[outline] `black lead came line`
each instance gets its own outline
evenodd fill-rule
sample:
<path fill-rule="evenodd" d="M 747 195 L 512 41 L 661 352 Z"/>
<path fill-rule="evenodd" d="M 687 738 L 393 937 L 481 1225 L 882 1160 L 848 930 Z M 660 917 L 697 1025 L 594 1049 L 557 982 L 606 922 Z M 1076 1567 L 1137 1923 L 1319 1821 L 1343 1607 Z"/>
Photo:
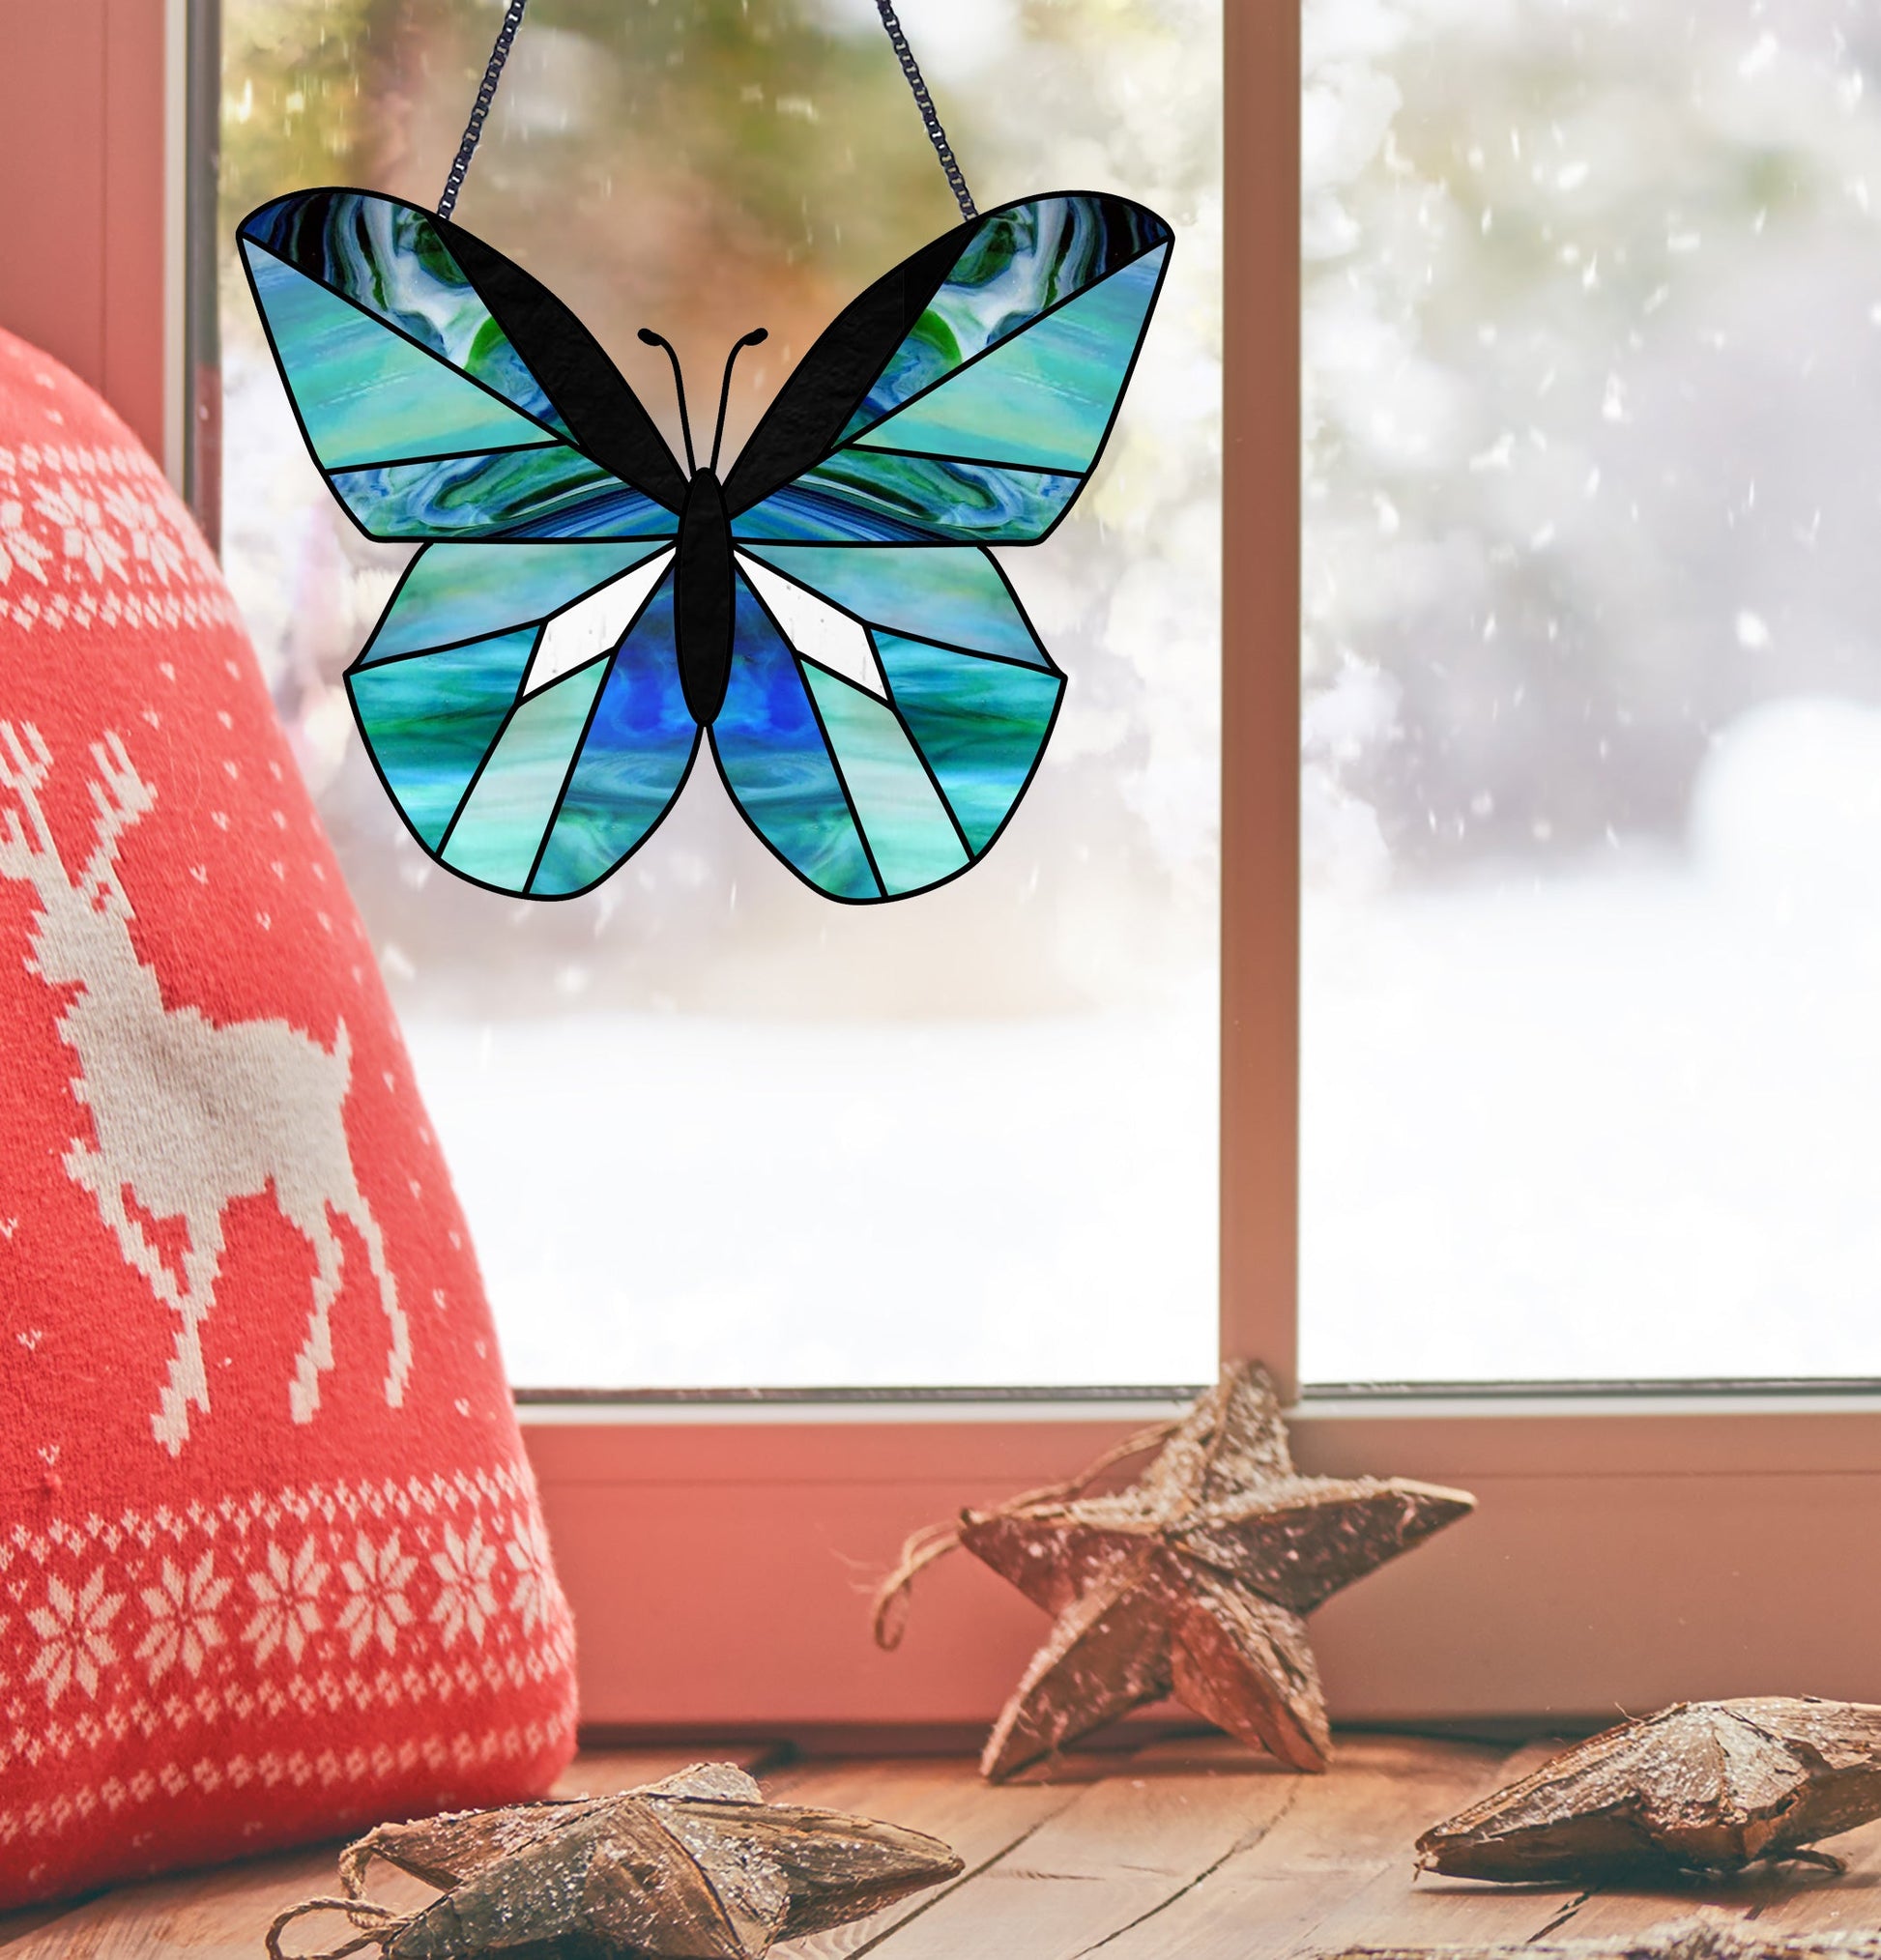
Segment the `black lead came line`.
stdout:
<path fill-rule="evenodd" d="M 974 221 L 980 215 L 946 135 L 920 70 L 890 0 L 875 0 L 879 14 L 964 220 Z M 436 209 L 440 219 L 449 219 L 480 137 L 528 0 L 510 0 L 497 36 L 468 123 Z"/>

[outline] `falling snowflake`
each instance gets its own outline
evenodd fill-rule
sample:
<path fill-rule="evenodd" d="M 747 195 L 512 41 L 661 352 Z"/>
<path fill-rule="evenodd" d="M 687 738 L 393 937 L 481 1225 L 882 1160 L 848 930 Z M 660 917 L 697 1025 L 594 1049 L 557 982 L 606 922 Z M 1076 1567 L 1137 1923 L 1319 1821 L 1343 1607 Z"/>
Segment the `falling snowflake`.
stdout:
<path fill-rule="evenodd" d="M 105 1568 L 100 1567 L 75 1596 L 56 1575 L 47 1580 L 47 1605 L 30 1610 L 26 1618 L 43 1642 L 27 1680 L 44 1685 L 48 1708 L 52 1707 L 74 1680 L 87 1696 L 95 1696 L 99 1684 L 99 1669 L 119 1657 L 105 1631 L 123 1604 L 123 1595 L 104 1593 Z"/>
<path fill-rule="evenodd" d="M 444 1530 L 445 1549 L 431 1555 L 431 1563 L 441 1581 L 441 1589 L 430 1617 L 442 1626 L 445 1647 L 449 1648 L 467 1628 L 473 1639 L 481 1642 L 487 1618 L 497 1610 L 497 1600 L 489 1578 L 497 1556 L 495 1547 L 484 1542 L 480 1524 L 476 1524 L 462 1540 L 448 1523 Z"/>
<path fill-rule="evenodd" d="M 338 1629 L 348 1635 L 350 1653 L 357 1657 L 375 1635 L 386 1653 L 393 1652 L 399 1629 L 411 1625 L 415 1617 L 403 1592 L 418 1568 L 418 1558 L 402 1555 L 399 1535 L 394 1531 L 378 1550 L 362 1533 L 356 1540 L 355 1558 L 342 1564 L 341 1576 L 353 1597 L 347 1600 L 337 1622 Z"/>
<path fill-rule="evenodd" d="M 547 1537 L 540 1520 L 528 1514 L 520 1517 L 505 1550 L 517 1575 L 509 1605 L 520 1617 L 525 1634 L 538 1624 L 548 1625 L 557 1592 Z"/>
<path fill-rule="evenodd" d="M 319 1629 L 323 1624 L 317 1601 L 331 1570 L 317 1559 L 313 1540 L 309 1537 L 290 1561 L 283 1547 L 275 1542 L 268 1546 L 266 1571 L 249 1571 L 246 1580 L 258 1602 L 254 1613 L 243 1630 L 242 1637 L 253 1644 L 255 1664 L 264 1664 L 282 1646 L 298 1663 L 305 1648 L 307 1635 Z"/>
<path fill-rule="evenodd" d="M 63 530 L 64 555 L 70 559 L 82 559 L 92 578 L 101 579 L 107 569 L 121 580 L 126 578 L 127 548 L 106 527 L 98 502 L 70 481 L 63 479 L 57 487 L 35 498 L 39 512 Z"/>
<path fill-rule="evenodd" d="M 133 559 L 148 565 L 155 575 L 165 585 L 186 567 L 185 548 L 169 527 L 155 500 L 140 495 L 129 488 L 121 487 L 107 491 L 104 501 L 105 510 L 130 536 Z"/>
<path fill-rule="evenodd" d="M 43 584 L 47 583 L 45 563 L 50 555 L 50 547 L 24 528 L 24 507 L 17 499 L 0 501 L 0 584 L 9 583 L 15 567 Z"/>
<path fill-rule="evenodd" d="M 213 1551 L 206 1551 L 187 1576 L 165 1556 L 158 1584 L 141 1590 L 141 1599 L 152 1622 L 134 1657 L 147 1664 L 152 1684 L 180 1662 L 192 1677 L 200 1673 L 206 1655 L 225 1644 L 217 1614 L 233 1581 L 215 1575 Z"/>

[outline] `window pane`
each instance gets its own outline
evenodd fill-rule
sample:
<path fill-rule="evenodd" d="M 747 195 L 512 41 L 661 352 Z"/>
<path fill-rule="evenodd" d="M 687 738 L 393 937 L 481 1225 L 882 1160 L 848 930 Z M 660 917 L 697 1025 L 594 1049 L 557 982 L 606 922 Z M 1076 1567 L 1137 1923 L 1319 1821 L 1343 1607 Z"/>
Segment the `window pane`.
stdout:
<path fill-rule="evenodd" d="M 506 901 L 434 872 L 403 832 L 361 750 L 340 685 L 407 554 L 362 542 L 332 506 L 303 451 L 227 246 L 243 213 L 284 188 L 348 182 L 434 202 L 501 13 L 458 0 L 224 0 L 225 560 L 389 977 L 477 1239 L 514 1377 L 523 1385 L 663 1386 L 1186 1382 L 1211 1376 L 1215 1351 L 1220 0 L 910 0 L 900 11 L 981 204 L 1064 187 L 1124 189 L 1170 216 L 1179 233 L 1170 282 L 1102 472 L 1052 541 L 1002 561 L 1070 685 L 1041 773 L 998 847 L 969 877 L 906 906 L 839 907 L 801 888 L 743 828 L 710 771 L 698 771 L 655 839 L 595 894 L 559 906 Z M 733 339 L 762 324 L 771 340 L 740 360 L 727 424 L 729 455 L 822 327 L 872 277 L 958 221 L 951 198 L 869 0 L 535 0 L 455 215 L 572 304 L 679 447 L 666 360 L 634 337 L 648 324 L 676 342 L 701 423 Z"/>
<path fill-rule="evenodd" d="M 1870 428 L 1881 370 L 1875 199 L 1881 197 L 1881 20 L 1857 0 L 1797 0 L 1779 9 L 1669 0 L 1516 0 L 1497 6 L 1307 0 L 1304 245 L 1307 425 L 1304 1365 L 1318 1381 L 1881 1375 L 1881 692 L 1872 577 L 1881 456 Z"/>

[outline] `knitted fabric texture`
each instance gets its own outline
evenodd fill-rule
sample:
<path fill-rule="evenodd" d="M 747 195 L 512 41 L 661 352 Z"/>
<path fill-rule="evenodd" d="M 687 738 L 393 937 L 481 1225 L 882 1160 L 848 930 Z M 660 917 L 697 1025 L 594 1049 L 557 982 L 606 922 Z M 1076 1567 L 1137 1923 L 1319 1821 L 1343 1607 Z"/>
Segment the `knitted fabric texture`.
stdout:
<path fill-rule="evenodd" d="M 367 942 L 272 709 L 227 588 L 159 472 L 107 407 L 54 361 L 0 332 L 0 1909 L 152 1870 L 349 1831 L 380 1820 L 538 1795 L 571 1753 L 575 1714 L 572 1637 L 466 1229 Z"/>

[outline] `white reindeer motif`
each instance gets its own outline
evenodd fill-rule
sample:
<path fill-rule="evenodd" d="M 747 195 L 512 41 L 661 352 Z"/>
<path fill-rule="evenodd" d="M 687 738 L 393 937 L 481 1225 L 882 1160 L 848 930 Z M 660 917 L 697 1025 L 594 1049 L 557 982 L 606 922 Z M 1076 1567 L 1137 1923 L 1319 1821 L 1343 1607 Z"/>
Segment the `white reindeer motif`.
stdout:
<path fill-rule="evenodd" d="M 56 1027 L 80 1063 L 72 1093 L 90 1110 L 96 1141 L 74 1140 L 63 1161 L 69 1177 L 89 1193 L 130 1264 L 178 1318 L 175 1355 L 151 1426 L 158 1441 L 176 1456 L 188 1436 L 189 1406 L 209 1410 L 200 1328 L 212 1309 L 224 1244 L 223 1216 L 232 1201 L 272 1191 L 277 1211 L 306 1238 L 317 1259 L 308 1330 L 288 1393 L 293 1421 L 308 1423 L 319 1405 L 319 1375 L 333 1367 L 329 1315 L 342 1281 L 343 1251 L 329 1213 L 350 1221 L 365 1246 L 391 1333 L 386 1401 L 399 1406 L 411 1361 L 409 1332 L 375 1218 L 358 1187 L 342 1114 L 350 1080 L 350 1036 L 341 1021 L 331 1052 L 277 1019 L 217 1025 L 194 1006 L 165 1007 L 157 972 L 139 961 L 129 928 L 133 912 L 116 871 L 119 839 L 157 800 L 114 732 L 89 749 L 99 776 L 88 786 L 97 816 L 94 850 L 76 880 L 68 875 L 38 797 L 54 760 L 36 727 L 0 720 L 0 785 L 15 793 L 20 810 L 0 810 L 0 877 L 30 882 L 39 898 L 26 967 L 51 987 L 78 989 Z M 184 1219 L 189 1238 L 180 1280 L 127 1206 L 127 1193 L 145 1217 Z"/>

